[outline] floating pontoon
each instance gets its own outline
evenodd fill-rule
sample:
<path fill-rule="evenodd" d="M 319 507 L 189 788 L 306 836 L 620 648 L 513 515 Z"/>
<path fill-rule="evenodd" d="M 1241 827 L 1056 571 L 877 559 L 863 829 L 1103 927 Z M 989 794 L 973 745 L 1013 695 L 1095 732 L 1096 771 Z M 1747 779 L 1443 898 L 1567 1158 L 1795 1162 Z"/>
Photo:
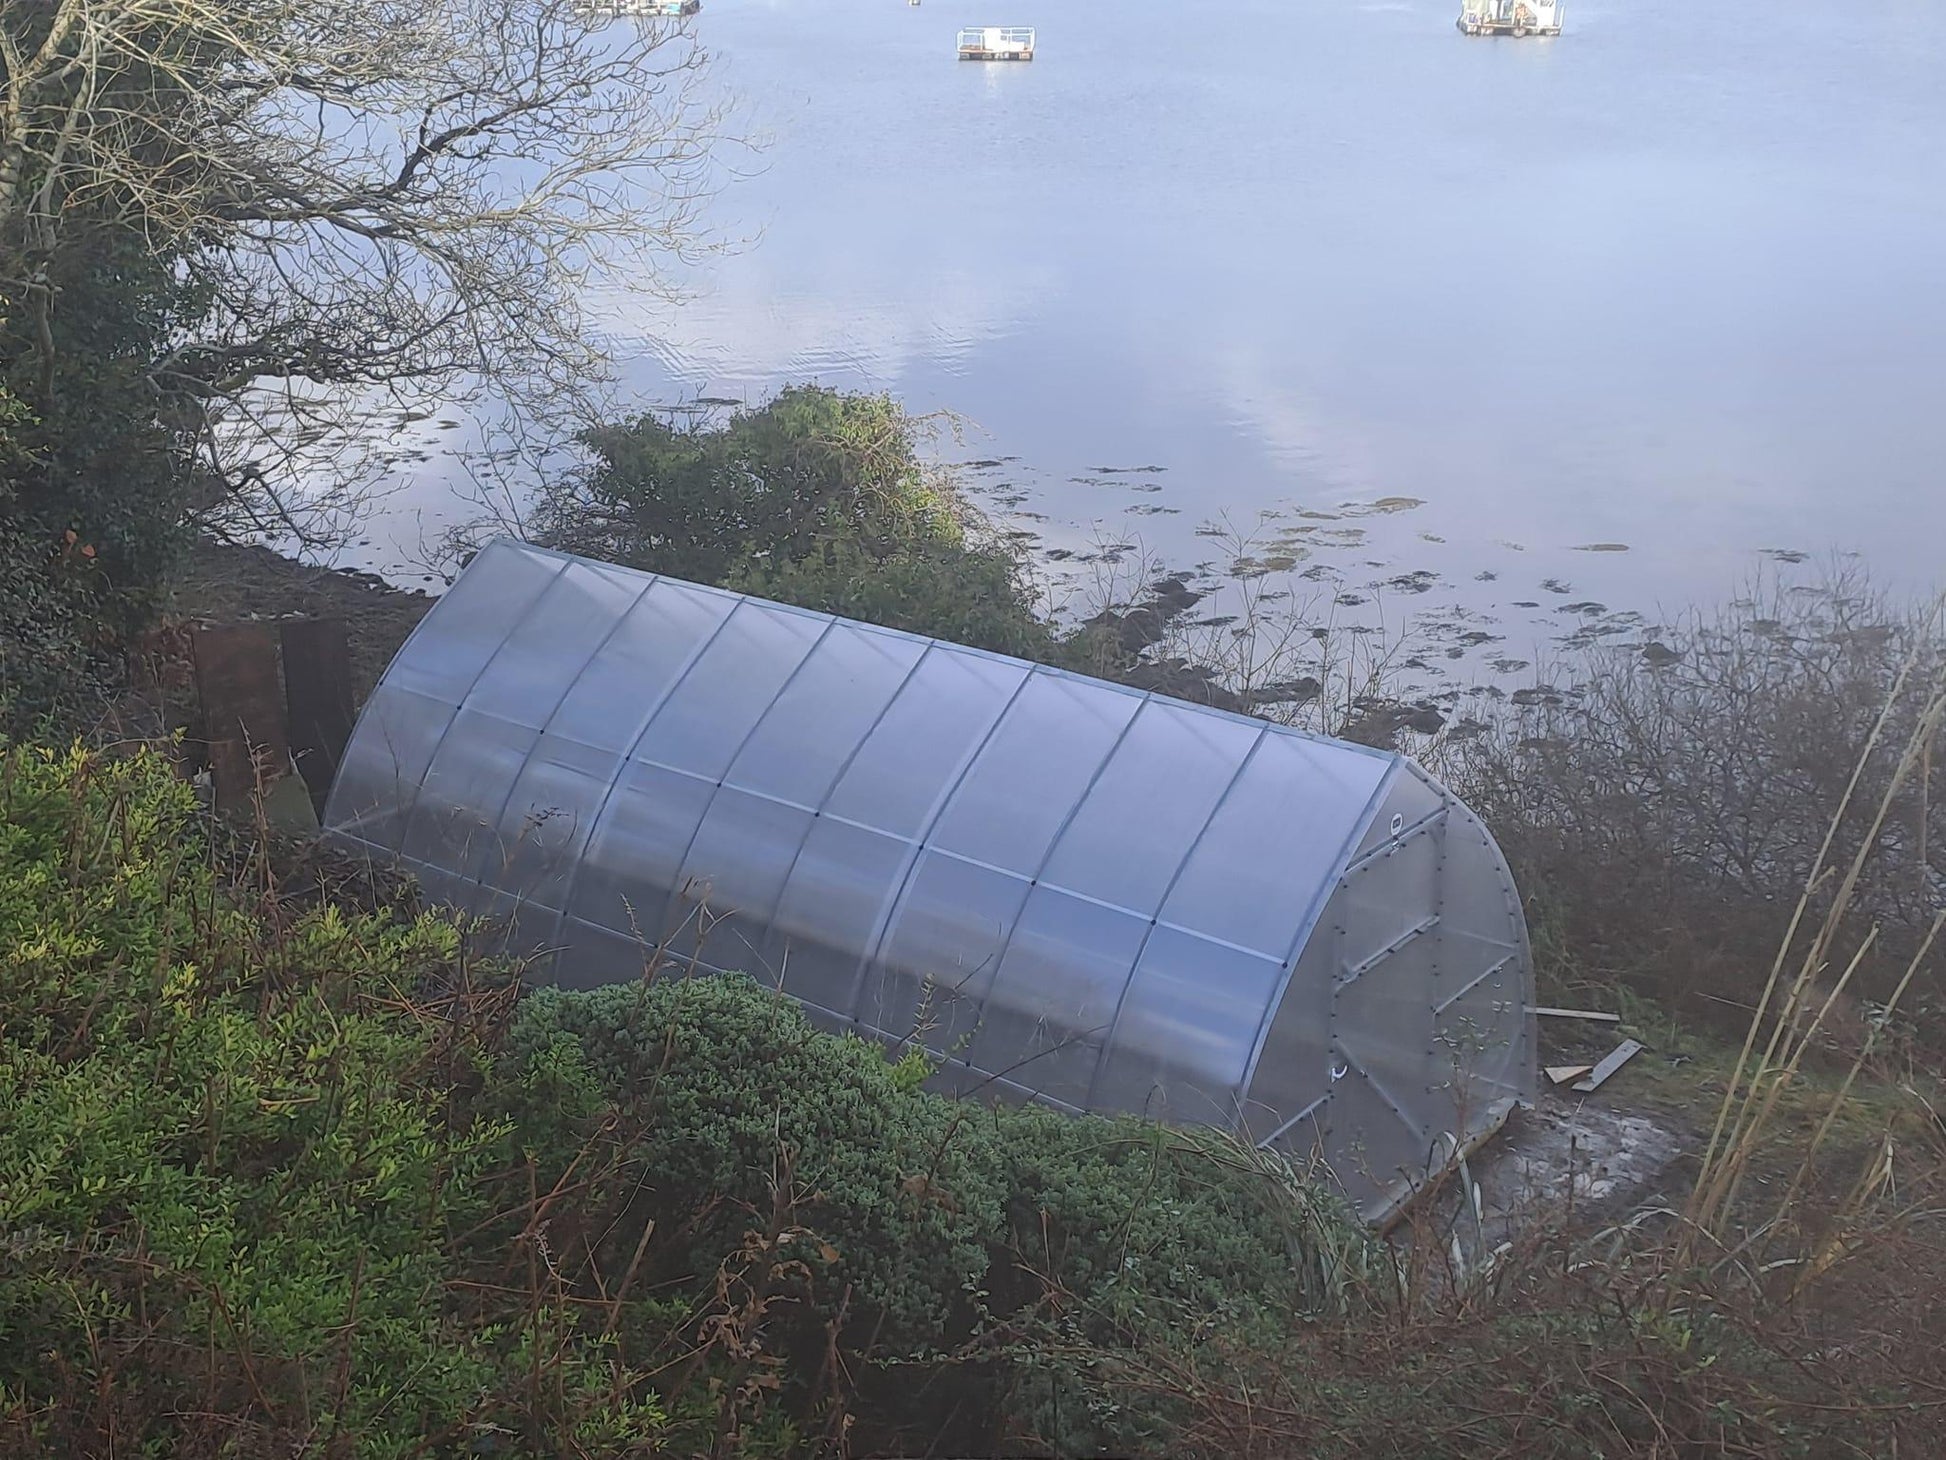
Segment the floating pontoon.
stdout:
<path fill-rule="evenodd" d="M 582 14 L 590 18 L 607 20 L 628 17 L 678 18 L 695 14 L 701 9 L 701 0 L 580 0 L 577 7 Z"/>
<path fill-rule="evenodd" d="M 1456 24 L 1467 35 L 1503 34 L 1518 37 L 1533 35 L 1557 36 L 1561 33 L 1565 4 L 1560 0 L 1463 0 L 1463 7 Z"/>
<path fill-rule="evenodd" d="M 985 61 L 1032 61 L 1035 47 L 1035 30 L 1031 27 L 989 27 L 967 27 L 959 32 L 958 53 L 960 60 Z"/>

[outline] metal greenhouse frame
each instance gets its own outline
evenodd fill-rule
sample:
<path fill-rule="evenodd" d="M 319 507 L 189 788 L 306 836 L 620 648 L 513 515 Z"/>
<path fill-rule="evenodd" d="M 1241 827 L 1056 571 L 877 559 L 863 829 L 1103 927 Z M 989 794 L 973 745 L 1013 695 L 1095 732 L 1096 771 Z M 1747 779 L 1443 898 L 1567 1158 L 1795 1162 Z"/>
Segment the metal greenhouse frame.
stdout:
<path fill-rule="evenodd" d="M 500 540 L 479 553 L 401 649 L 362 714 L 326 810 L 332 832 L 415 872 L 431 897 L 505 922 L 518 949 L 550 953 L 552 978 L 581 986 L 639 976 L 652 953 L 668 968 L 745 971 L 782 987 L 822 1026 L 932 1050 L 941 1088 L 1224 1127 L 1302 1164 L 1319 1158 L 1365 1213 L 1378 1220 L 1535 1093 L 1531 968 L 1521 907 L 1502 856 L 1480 822 L 1454 795 L 1406 758 L 996 655 Z"/>

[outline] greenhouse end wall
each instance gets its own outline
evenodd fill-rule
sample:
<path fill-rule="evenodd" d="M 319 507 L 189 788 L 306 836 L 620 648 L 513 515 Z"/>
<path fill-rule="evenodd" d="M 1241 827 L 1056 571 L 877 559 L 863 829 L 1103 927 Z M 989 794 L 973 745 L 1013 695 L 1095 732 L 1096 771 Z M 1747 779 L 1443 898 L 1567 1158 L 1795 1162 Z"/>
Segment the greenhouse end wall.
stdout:
<path fill-rule="evenodd" d="M 943 1089 L 1219 1126 L 1304 1163 L 1320 1160 L 1368 1215 L 1381 1216 L 1534 1093 L 1531 968 L 1518 898 L 1493 840 L 1452 794 L 1405 758 L 967 648 L 502 541 L 477 555 L 401 650 L 363 711 L 326 811 L 333 834 L 417 874 L 430 897 L 501 922 L 515 952 L 540 955 L 536 974 L 579 986 L 639 977 L 645 969 L 746 972 L 783 988 L 822 1026 L 932 1050 Z"/>

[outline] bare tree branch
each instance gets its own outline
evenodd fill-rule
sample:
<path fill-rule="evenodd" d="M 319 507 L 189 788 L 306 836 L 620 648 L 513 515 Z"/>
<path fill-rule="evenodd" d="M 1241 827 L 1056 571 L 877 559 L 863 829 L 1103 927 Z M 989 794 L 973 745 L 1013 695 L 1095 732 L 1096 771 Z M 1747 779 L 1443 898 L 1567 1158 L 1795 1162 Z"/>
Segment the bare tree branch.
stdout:
<path fill-rule="evenodd" d="M 664 292 L 664 268 L 698 247 L 697 209 L 712 187 L 710 145 L 723 137 L 723 114 L 700 90 L 705 57 L 680 25 L 590 21 L 568 0 L 0 0 L 0 314 L 60 308 L 43 285 L 48 258 L 103 228 L 134 229 L 207 300 L 207 314 L 154 364 L 158 380 L 203 394 L 216 421 L 205 440 L 218 476 L 241 487 L 277 476 L 305 443 L 275 436 L 300 415 L 314 446 L 336 430 L 357 436 L 374 400 L 454 398 L 488 389 L 528 419 L 567 418 L 607 366 L 584 304 L 594 289 Z M 278 409 L 242 408 L 245 395 L 273 386 Z"/>

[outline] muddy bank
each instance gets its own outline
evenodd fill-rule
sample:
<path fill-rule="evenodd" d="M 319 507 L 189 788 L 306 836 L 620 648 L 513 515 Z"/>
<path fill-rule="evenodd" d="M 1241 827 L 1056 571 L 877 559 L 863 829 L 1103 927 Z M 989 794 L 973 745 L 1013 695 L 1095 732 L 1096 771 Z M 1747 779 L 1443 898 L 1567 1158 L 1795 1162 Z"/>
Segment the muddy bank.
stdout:
<path fill-rule="evenodd" d="M 376 576 L 351 570 L 322 568 L 301 563 L 260 546 L 201 542 L 192 549 L 181 568 L 165 610 L 165 623 L 183 627 L 195 622 L 233 622 L 298 616 L 341 619 L 347 626 L 355 694 L 361 705 L 405 639 L 437 601 L 425 593 L 398 588 Z"/>
<path fill-rule="evenodd" d="M 1082 633 L 1103 636 L 1114 651 L 1113 662 L 1096 667 L 1104 675 L 1131 687 L 1289 724 L 1296 720 L 1295 713 L 1316 702 L 1325 690 L 1317 676 L 1302 674 L 1266 679 L 1240 690 L 1228 683 L 1219 667 L 1182 652 L 1172 652 L 1173 630 L 1207 597 L 1185 573 L 1171 573 L 1147 582 L 1138 598 L 1126 607 L 1105 609 L 1083 622 Z M 1380 692 L 1355 696 L 1331 730 L 1340 738 L 1384 749 L 1397 749 L 1406 733 L 1433 736 L 1448 724 L 1446 709 L 1426 698 L 1404 699 Z"/>
<path fill-rule="evenodd" d="M 356 701 L 362 705 L 400 647 L 438 599 L 365 572 L 306 565 L 262 546 L 201 542 L 188 553 L 167 604 L 159 644 L 163 657 L 186 669 L 186 630 L 190 624 L 276 619 L 297 616 L 341 619 L 347 626 Z M 1132 687 L 1237 712 L 1279 719 L 1282 707 L 1309 703 L 1322 689 L 1314 678 L 1267 684 L 1241 695 L 1226 685 L 1216 669 L 1169 651 L 1170 627 L 1204 598 L 1182 574 L 1169 574 L 1149 583 L 1137 603 L 1096 615 L 1083 628 L 1108 638 L 1115 662 L 1097 670 Z M 1425 701 L 1402 702 L 1389 699 L 1360 699 L 1351 720 L 1338 732 L 1345 738 L 1388 748 L 1395 747 L 1403 730 L 1432 734 L 1443 724 L 1439 710 Z M 153 665 L 151 679 L 174 680 L 179 674 Z M 187 724 L 180 705 L 170 717 L 172 724 Z"/>

